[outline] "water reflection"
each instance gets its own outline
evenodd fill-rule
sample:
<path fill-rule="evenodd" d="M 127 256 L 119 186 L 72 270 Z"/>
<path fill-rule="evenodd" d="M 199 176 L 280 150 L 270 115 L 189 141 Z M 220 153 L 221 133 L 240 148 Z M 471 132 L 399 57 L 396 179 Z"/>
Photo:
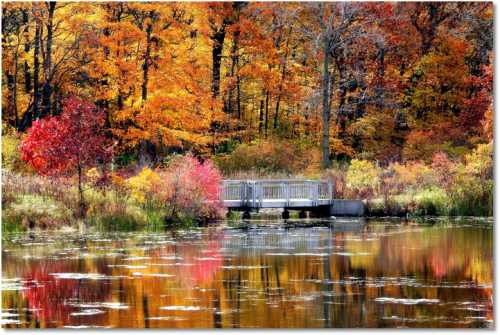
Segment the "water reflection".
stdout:
<path fill-rule="evenodd" d="M 371 221 L 367 223 L 336 223 L 332 226 L 301 228 L 269 226 L 234 229 L 223 226 L 176 232 L 67 235 L 7 236 L 3 240 L 2 323 L 5 328 L 69 327 L 74 328 L 97 327 L 151 328 L 157 327 L 192 328 L 243 327 L 493 327 L 492 284 L 492 259 L 493 249 L 492 222 L 430 223 Z"/>

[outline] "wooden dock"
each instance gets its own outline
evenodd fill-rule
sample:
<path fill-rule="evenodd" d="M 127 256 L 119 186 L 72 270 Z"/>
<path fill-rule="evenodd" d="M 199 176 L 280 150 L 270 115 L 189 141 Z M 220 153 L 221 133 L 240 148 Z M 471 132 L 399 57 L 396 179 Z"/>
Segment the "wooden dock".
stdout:
<path fill-rule="evenodd" d="M 265 208 L 304 209 L 309 209 L 321 206 L 329 206 L 333 204 L 333 186 L 331 182 L 312 180 L 295 180 L 224 180 L 222 193 L 224 206 L 229 209 L 240 210 L 247 210 Z"/>
<path fill-rule="evenodd" d="M 283 209 L 282 218 L 287 219 L 290 217 L 289 210 L 300 210 L 299 218 L 306 218 L 306 212 L 312 212 L 317 216 L 353 216 L 358 217 L 364 215 L 365 207 L 364 203 L 360 200 L 335 199 L 333 184 L 329 181 L 293 179 L 287 180 L 224 180 L 222 186 L 222 199 L 224 207 L 228 209 L 228 214 L 232 211 L 244 211 L 243 218 L 248 220 L 251 211 L 259 211 L 259 209 L 278 208 Z"/>

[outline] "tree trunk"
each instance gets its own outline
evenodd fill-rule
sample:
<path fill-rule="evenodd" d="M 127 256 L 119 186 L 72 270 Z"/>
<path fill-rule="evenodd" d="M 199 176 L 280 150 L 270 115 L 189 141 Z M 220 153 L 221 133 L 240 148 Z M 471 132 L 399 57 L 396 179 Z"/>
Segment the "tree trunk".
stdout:
<path fill-rule="evenodd" d="M 147 144 L 146 140 L 142 139 L 144 140 L 140 140 L 139 144 L 139 148 L 138 159 L 139 167 L 143 167 L 147 165 L 149 165 L 150 162 L 147 156 L 148 155 L 147 150 Z"/>
<path fill-rule="evenodd" d="M 142 102 L 143 107 L 148 97 L 148 88 L 149 72 L 149 68 L 151 56 L 151 43 L 152 25 L 148 24 L 146 28 L 146 48 L 144 56 L 143 71 L 142 94 Z M 145 139 L 142 139 L 139 144 L 139 151 L 138 155 L 139 165 L 141 167 L 151 164 L 151 158 L 148 151 L 149 142 Z"/>
<path fill-rule="evenodd" d="M 86 206 L 84 197 L 83 188 L 82 168 L 80 163 L 78 163 L 78 183 L 79 203 L 79 218 L 85 218 L 86 214 Z"/>
<path fill-rule="evenodd" d="M 13 91 L 12 90 L 13 95 L 12 100 L 12 104 L 13 112 L 15 120 L 15 127 L 17 130 L 17 128 L 19 124 L 18 110 L 17 103 L 17 91 L 18 71 L 19 66 L 18 61 L 18 56 L 19 56 L 17 51 L 16 49 L 15 62 L 15 70 L 14 74 Z"/>
<path fill-rule="evenodd" d="M 241 112 L 241 91 L 240 84 L 239 63 L 239 40 L 240 32 L 238 28 L 234 33 L 233 36 L 234 43 L 233 50 L 233 59 L 234 65 L 236 69 L 236 91 L 237 97 L 236 95 L 237 102 L 236 100 L 237 115 L 239 121 L 242 117 Z"/>
<path fill-rule="evenodd" d="M 34 60 L 33 83 L 33 92 L 34 96 L 33 109 L 33 118 L 38 118 L 39 116 L 40 90 L 39 76 L 40 66 L 39 55 L 40 51 L 41 37 L 41 28 L 40 24 L 38 20 L 36 20 L 34 52 Z"/>
<path fill-rule="evenodd" d="M 268 112 L 269 110 L 270 99 L 270 95 L 269 91 L 266 91 L 265 111 L 265 130 L 264 134 L 266 139 L 267 139 L 268 133 L 269 114 Z"/>
<path fill-rule="evenodd" d="M 119 90 L 117 100 L 117 104 L 118 110 L 122 110 L 124 106 L 122 94 Z"/>
<path fill-rule="evenodd" d="M 330 150 L 329 146 L 330 128 L 330 106 L 329 101 L 330 85 L 329 81 L 330 77 L 329 68 L 330 40 L 330 31 L 331 27 L 329 25 L 323 28 L 323 62 L 322 85 L 322 109 L 323 107 L 322 116 L 323 127 L 322 142 L 322 162 L 323 168 L 330 168 Z M 321 21 L 324 17 L 325 11 L 324 4 L 322 6 L 322 14 Z M 323 20 L 322 25 L 324 25 Z"/>
<path fill-rule="evenodd" d="M 53 114 L 56 115 L 60 115 L 62 112 L 63 107 L 62 106 L 62 93 L 60 87 L 57 85 L 55 85 L 53 89 L 54 102 L 53 105 Z M 105 127 L 109 128 L 108 124 L 107 126 L 106 124 Z M 107 112 L 107 108 L 105 108 L 106 113 Z"/>
<path fill-rule="evenodd" d="M 238 70 L 238 61 L 239 63 L 238 50 L 239 32 L 237 29 L 233 34 L 233 41 L 231 49 L 231 57 L 232 63 L 231 61 L 230 78 L 234 78 Z M 233 87 L 228 87 L 228 96 L 226 104 L 226 112 L 232 115 L 233 111 Z M 239 112 L 238 114 L 238 120 L 239 118 Z M 239 85 L 239 83 L 236 84 Z"/>
<path fill-rule="evenodd" d="M 340 127 L 339 132 L 339 137 L 342 141 L 345 139 L 345 135 L 347 124 L 347 117 L 345 107 L 345 103 L 347 92 L 347 86 L 348 84 L 346 76 L 346 69 L 344 57 L 334 53 L 335 63 L 337 67 L 338 73 L 338 87 L 339 87 L 337 115 L 338 119 L 337 121 Z"/>
<path fill-rule="evenodd" d="M 25 92 L 29 94 L 31 91 L 31 78 L 30 67 L 28 63 L 28 62 L 27 58 L 24 62 L 24 86 Z M 23 10 L 23 24 L 25 24 L 24 32 L 23 32 L 25 36 L 29 36 L 29 13 L 27 10 Z M 27 55 L 28 54 L 30 50 L 30 42 L 27 38 L 24 44 L 24 51 Z"/>
<path fill-rule="evenodd" d="M 10 92 L 9 103 L 8 102 L 9 108 L 9 112 L 13 117 L 16 129 L 19 124 L 17 106 L 17 92 L 18 64 L 19 52 L 18 54 L 19 44 L 16 48 L 14 56 L 14 73 L 7 72 L 7 86 Z"/>
<path fill-rule="evenodd" d="M 151 54 L 151 41 L 152 25 L 150 24 L 149 23 L 146 29 L 146 49 L 144 58 L 143 69 L 143 73 L 142 94 L 142 98 L 143 104 L 147 99 L 148 93 L 147 89 L 149 77 L 148 76 L 149 66 Z"/>
<path fill-rule="evenodd" d="M 8 102 L 8 111 L 6 115 L 10 114 L 14 117 L 14 122 L 17 123 L 16 118 L 17 120 L 17 112 L 15 111 L 16 99 L 15 79 L 15 75 L 9 72 L 8 71 L 6 75 L 7 77 L 7 86 L 9 91 Z M 10 119 L 9 122 L 11 122 Z"/>
<path fill-rule="evenodd" d="M 377 59 L 378 59 L 377 74 L 377 87 L 376 91 L 377 95 L 376 106 L 378 110 L 382 112 L 384 107 L 384 87 L 385 65 L 385 50 L 384 46 L 380 46 Z"/>
<path fill-rule="evenodd" d="M 277 98 L 275 114 L 274 121 L 274 129 L 276 130 L 278 126 L 279 116 L 279 112 L 283 86 L 286 74 L 286 70 L 288 54 L 288 49 L 290 40 L 290 36 L 292 32 L 292 26 L 290 26 L 289 33 L 286 44 L 285 48 L 285 53 L 282 67 L 282 71 L 280 81 L 278 94 Z"/>
<path fill-rule="evenodd" d="M 39 57 L 41 41 L 41 37 L 42 33 L 41 31 L 42 27 L 38 19 L 35 19 L 35 27 L 34 50 L 33 56 L 34 60 L 33 81 L 33 102 L 30 108 L 26 110 L 17 128 L 19 131 L 23 131 L 30 127 L 34 119 L 37 119 L 40 115 L 39 111 L 40 99 L 40 87 L 39 78 L 40 66 Z"/>
<path fill-rule="evenodd" d="M 278 126 L 279 114 L 280 101 L 281 97 L 279 93 L 278 95 L 276 105 L 274 118 L 274 122 L 273 126 L 274 130 L 276 130 Z"/>
<path fill-rule="evenodd" d="M 220 93 L 220 72 L 221 62 L 223 47 L 225 36 L 225 24 L 210 36 L 213 42 L 212 51 L 212 94 L 214 98 L 218 97 Z"/>
<path fill-rule="evenodd" d="M 240 77 L 238 73 L 237 75 L 237 83 L 236 81 L 237 87 L 236 85 L 237 93 L 237 102 L 236 100 L 237 108 L 237 116 L 240 121 L 242 119 L 241 106 L 241 92 Z"/>
<path fill-rule="evenodd" d="M 264 114 L 264 102 L 262 99 L 260 102 L 259 119 L 259 134 L 261 137 L 263 132 Z"/>
<path fill-rule="evenodd" d="M 56 2 L 46 2 L 48 13 L 48 17 L 46 25 L 47 31 L 46 52 L 45 54 L 43 67 L 44 71 L 44 82 L 43 91 L 42 95 L 43 115 L 49 115 L 51 112 L 51 101 L 52 89 L 51 85 L 52 67 L 52 62 L 51 55 L 52 57 L 53 23 L 53 17 L 56 5 Z"/>

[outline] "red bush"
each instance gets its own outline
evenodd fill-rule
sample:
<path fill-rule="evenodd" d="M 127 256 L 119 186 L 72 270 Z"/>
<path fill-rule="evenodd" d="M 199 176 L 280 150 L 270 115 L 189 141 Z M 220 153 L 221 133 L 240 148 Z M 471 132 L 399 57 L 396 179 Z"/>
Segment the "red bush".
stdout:
<path fill-rule="evenodd" d="M 171 216 L 176 217 L 182 214 L 199 218 L 215 218 L 220 217 L 222 209 L 222 205 L 220 197 L 220 186 L 222 179 L 221 174 L 211 161 L 207 160 L 202 163 L 196 158 L 189 154 L 173 159 L 168 168 L 158 173 L 161 181 L 155 186 L 153 191 L 158 199 L 167 205 L 171 210 Z"/>

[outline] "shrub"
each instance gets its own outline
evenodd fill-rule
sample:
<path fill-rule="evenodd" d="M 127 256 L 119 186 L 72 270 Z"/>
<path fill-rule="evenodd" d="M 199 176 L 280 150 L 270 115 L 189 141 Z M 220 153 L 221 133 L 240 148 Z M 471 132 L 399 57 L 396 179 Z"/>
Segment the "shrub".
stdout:
<path fill-rule="evenodd" d="M 435 184 L 436 179 L 431 168 L 421 162 L 417 161 L 406 164 L 393 163 L 388 169 L 394 171 L 393 179 L 395 180 L 395 186 L 402 190 L 414 190 L 429 187 Z"/>
<path fill-rule="evenodd" d="M 16 201 L 3 211 L 2 220 L 7 223 L 21 225 L 27 228 L 42 227 L 40 228 L 55 227 L 70 224 L 73 218 L 73 212 L 62 203 L 53 199 L 44 197 L 37 195 L 20 195 Z"/>
<path fill-rule="evenodd" d="M 434 188 L 425 189 L 415 194 L 414 199 L 414 207 L 412 210 L 412 214 L 417 215 L 429 215 L 433 216 L 438 215 L 447 215 L 450 213 L 449 206 L 449 200 L 448 196 L 443 188 L 433 187 Z"/>
<path fill-rule="evenodd" d="M 155 189 L 155 194 L 158 200 L 167 205 L 170 211 L 170 218 L 178 218 L 183 215 L 185 219 L 213 218 L 217 218 L 221 216 L 222 206 L 220 199 L 220 185 L 222 178 L 219 171 L 210 160 L 201 162 L 190 154 L 174 158 L 170 163 L 167 169 L 160 172 L 160 182 Z"/>
<path fill-rule="evenodd" d="M 318 147 L 305 143 L 273 139 L 258 141 L 248 144 L 240 144 L 231 154 L 217 157 L 217 164 L 225 175 L 233 174 L 242 171 L 258 171 L 262 173 L 273 173 L 280 172 L 288 174 L 307 173 L 313 173 L 319 171 L 320 165 L 320 153 Z"/>
<path fill-rule="evenodd" d="M 153 193 L 159 186 L 161 182 L 161 177 L 156 173 L 146 166 L 139 174 L 128 179 L 127 183 L 131 191 L 131 196 L 137 201 L 142 204 L 147 205 L 152 205 L 153 200 Z"/>
<path fill-rule="evenodd" d="M 443 152 L 437 152 L 433 157 L 431 165 L 432 170 L 433 170 L 437 180 L 436 181 L 441 185 L 448 191 L 454 182 L 454 176 L 453 172 L 455 168 L 456 163 L 450 160 L 447 154 Z"/>
<path fill-rule="evenodd" d="M 381 169 L 376 166 L 370 161 L 353 159 L 346 175 L 347 187 L 348 187 L 355 192 L 356 195 L 365 198 L 375 194 L 379 191 Z"/>
<path fill-rule="evenodd" d="M 130 189 L 132 197 L 146 208 L 161 208 L 166 210 L 166 219 L 170 222 L 176 220 L 193 221 L 191 220 L 217 218 L 221 216 L 222 206 L 220 199 L 220 191 L 221 175 L 210 160 L 202 162 L 189 154 L 185 156 L 178 156 L 173 158 L 166 169 L 158 169 L 154 171 L 145 167 L 139 174 L 126 180 Z"/>
<path fill-rule="evenodd" d="M 368 215 L 373 216 L 396 216 L 403 217 L 408 214 L 409 203 L 407 197 L 401 196 L 396 196 L 387 199 L 383 199 L 379 198 L 366 201 L 366 206 Z"/>
<path fill-rule="evenodd" d="M 138 229 L 139 224 L 134 216 L 129 215 L 125 213 L 121 215 L 117 215 L 116 213 L 110 214 L 106 213 L 106 214 L 96 220 L 97 226 L 101 229 L 108 231 L 130 231 Z"/>
<path fill-rule="evenodd" d="M 465 162 L 462 164 L 457 164 L 449 173 L 453 175 L 453 179 L 449 186 L 448 192 L 452 201 L 452 215 L 493 215 L 493 147 L 491 142 L 488 144 L 480 144 L 470 153 L 465 156 Z"/>
<path fill-rule="evenodd" d="M 2 136 L 2 169 L 14 172 L 24 172 L 30 170 L 26 163 L 22 160 L 20 151 L 19 150 L 20 142 L 21 144 L 20 135 L 16 131 L 10 128 L 6 128 Z"/>
<path fill-rule="evenodd" d="M 476 215 L 474 216 L 486 215 L 490 216 L 493 215 L 493 179 L 487 179 L 483 180 L 476 175 L 470 173 L 471 168 L 466 165 L 460 164 L 455 170 L 455 176 L 453 185 L 450 191 L 449 191 L 453 206 L 452 211 L 452 215 Z"/>
<path fill-rule="evenodd" d="M 493 143 L 491 142 L 487 144 L 481 144 L 476 147 L 471 153 L 465 156 L 466 164 L 466 172 L 483 179 L 493 178 Z"/>
<path fill-rule="evenodd" d="M 6 208 L 11 203 L 15 202 L 20 195 L 34 195 L 46 198 L 51 198 L 59 202 L 64 203 L 66 207 L 76 210 L 78 201 L 77 196 L 76 189 L 71 187 L 70 183 L 67 179 L 61 178 L 48 178 L 43 176 L 33 175 L 23 175 L 4 170 L 2 173 L 2 205 Z"/>
<path fill-rule="evenodd" d="M 489 216 L 493 215 L 493 148 L 492 143 L 478 145 L 472 152 L 463 156 L 463 162 L 451 160 L 445 152 L 438 152 L 433 155 L 431 164 L 426 164 L 419 161 L 406 162 L 405 164 L 393 163 L 385 169 L 380 169 L 370 162 L 361 160 L 353 160 L 347 174 L 348 196 L 361 197 L 367 199 L 368 209 L 371 215 L 398 215 L 405 213 L 412 215 L 460 215 Z"/>
<path fill-rule="evenodd" d="M 322 174 L 320 179 L 328 180 L 333 182 L 333 189 L 334 197 L 338 199 L 343 199 L 349 197 L 349 191 L 347 185 L 347 168 L 339 165 L 330 169 L 325 170 Z"/>

